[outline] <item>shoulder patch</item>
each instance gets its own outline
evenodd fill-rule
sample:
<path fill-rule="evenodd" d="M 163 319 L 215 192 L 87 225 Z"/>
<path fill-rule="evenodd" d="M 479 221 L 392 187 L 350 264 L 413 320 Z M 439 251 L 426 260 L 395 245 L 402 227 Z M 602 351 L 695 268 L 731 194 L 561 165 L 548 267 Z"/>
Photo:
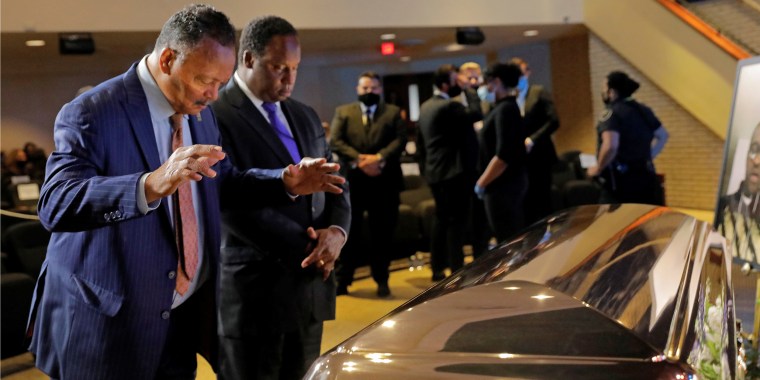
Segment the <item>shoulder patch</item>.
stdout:
<path fill-rule="evenodd" d="M 600 119 L 601 122 L 607 121 L 612 115 L 613 113 L 612 109 L 607 109 L 603 114 Z"/>

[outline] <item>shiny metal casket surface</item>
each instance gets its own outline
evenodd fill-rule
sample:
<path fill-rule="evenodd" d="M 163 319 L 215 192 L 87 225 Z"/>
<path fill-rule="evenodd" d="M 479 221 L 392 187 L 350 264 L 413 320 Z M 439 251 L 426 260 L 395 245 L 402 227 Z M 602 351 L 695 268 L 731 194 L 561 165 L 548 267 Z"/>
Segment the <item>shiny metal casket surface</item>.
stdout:
<path fill-rule="evenodd" d="M 736 334 L 730 261 L 724 240 L 709 224 L 664 207 L 625 204 L 584 206 L 561 212 L 538 223 L 388 314 L 317 359 L 305 378 L 311 379 L 731 379 L 744 377 L 737 370 Z"/>

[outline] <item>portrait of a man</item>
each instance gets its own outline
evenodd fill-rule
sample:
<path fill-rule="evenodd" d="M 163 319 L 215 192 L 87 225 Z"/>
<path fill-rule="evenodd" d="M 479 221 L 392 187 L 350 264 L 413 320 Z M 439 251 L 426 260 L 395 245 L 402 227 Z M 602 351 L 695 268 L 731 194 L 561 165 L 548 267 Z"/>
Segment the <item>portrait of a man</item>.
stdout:
<path fill-rule="evenodd" d="M 736 262 L 748 264 L 760 269 L 760 114 L 760 110 L 757 106 L 757 88 L 760 88 L 760 56 L 740 60 L 737 65 L 734 94 L 726 138 L 723 165 L 718 189 L 714 223 L 715 229 L 725 237 Z"/>
<path fill-rule="evenodd" d="M 734 256 L 752 263 L 760 262 L 758 258 L 760 250 L 760 122 L 754 128 L 749 141 L 749 146 L 746 153 L 746 165 L 743 178 L 737 191 L 723 196 L 719 199 L 716 221 L 716 228 L 729 240 Z"/>

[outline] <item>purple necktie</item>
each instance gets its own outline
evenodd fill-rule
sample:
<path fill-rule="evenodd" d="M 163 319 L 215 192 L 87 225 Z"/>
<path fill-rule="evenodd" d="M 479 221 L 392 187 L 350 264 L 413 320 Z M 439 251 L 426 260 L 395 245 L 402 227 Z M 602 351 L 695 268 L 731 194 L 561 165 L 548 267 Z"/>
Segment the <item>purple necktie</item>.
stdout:
<path fill-rule="evenodd" d="M 280 139 L 287 149 L 295 164 L 301 161 L 301 157 L 296 143 L 293 136 L 289 132 L 287 128 L 277 116 L 277 108 L 275 103 L 264 102 L 262 106 L 267 112 L 270 123 L 274 128 Z"/>

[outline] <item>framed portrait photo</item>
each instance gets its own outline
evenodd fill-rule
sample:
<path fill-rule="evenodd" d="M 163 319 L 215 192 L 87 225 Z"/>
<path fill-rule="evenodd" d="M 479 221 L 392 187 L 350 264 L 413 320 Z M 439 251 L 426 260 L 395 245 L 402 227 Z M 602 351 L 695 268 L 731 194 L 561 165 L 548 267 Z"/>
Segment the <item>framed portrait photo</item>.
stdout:
<path fill-rule="evenodd" d="M 717 230 L 727 238 L 735 261 L 747 262 L 755 266 L 760 265 L 760 91 L 760 56 L 742 60 L 738 63 L 734 91 L 733 102 L 727 135 L 714 224 Z"/>

